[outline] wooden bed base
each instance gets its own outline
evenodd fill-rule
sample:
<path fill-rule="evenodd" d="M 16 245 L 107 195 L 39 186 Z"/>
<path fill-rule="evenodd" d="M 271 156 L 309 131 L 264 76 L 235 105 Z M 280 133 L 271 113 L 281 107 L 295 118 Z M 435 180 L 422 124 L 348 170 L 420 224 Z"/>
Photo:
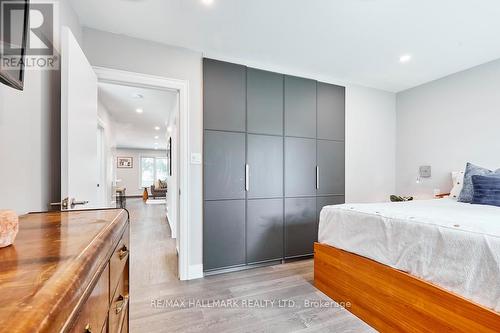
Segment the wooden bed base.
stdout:
<path fill-rule="evenodd" d="M 402 331 L 407 332 L 500 332 L 500 314 L 463 298 L 413 276 L 366 258 L 327 245 L 316 243 L 314 247 L 315 251 L 314 260 L 314 282 L 316 287 L 337 302 L 343 304 L 347 304 L 346 309 L 376 329 L 382 332 Z"/>

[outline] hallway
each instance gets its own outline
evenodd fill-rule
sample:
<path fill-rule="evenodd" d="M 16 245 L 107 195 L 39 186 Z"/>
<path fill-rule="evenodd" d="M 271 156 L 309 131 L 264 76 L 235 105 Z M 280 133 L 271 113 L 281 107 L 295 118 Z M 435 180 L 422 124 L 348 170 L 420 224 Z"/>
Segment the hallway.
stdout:
<path fill-rule="evenodd" d="M 191 281 L 178 281 L 177 276 L 177 259 L 174 240 L 170 238 L 170 230 L 166 219 L 163 205 L 147 205 L 140 199 L 128 199 L 127 206 L 130 213 L 131 233 L 131 289 L 130 328 L 132 333 L 179 332 L 372 332 L 371 328 L 342 308 L 331 306 L 330 300 L 312 286 L 313 262 L 309 260 L 208 277 Z M 324 300 L 323 306 L 316 306 L 310 302 Z M 214 307 L 213 302 L 227 302 L 218 307 Z"/>
<path fill-rule="evenodd" d="M 148 205 L 144 203 L 142 199 L 127 199 L 127 208 L 130 214 L 131 227 L 130 231 L 131 235 L 131 245 L 133 249 L 133 255 L 131 257 L 131 276 L 132 292 L 141 294 L 153 285 L 166 282 L 177 281 L 177 257 L 175 247 L 175 239 L 170 238 L 171 236 L 170 228 L 165 217 L 166 213 L 164 205 Z"/>

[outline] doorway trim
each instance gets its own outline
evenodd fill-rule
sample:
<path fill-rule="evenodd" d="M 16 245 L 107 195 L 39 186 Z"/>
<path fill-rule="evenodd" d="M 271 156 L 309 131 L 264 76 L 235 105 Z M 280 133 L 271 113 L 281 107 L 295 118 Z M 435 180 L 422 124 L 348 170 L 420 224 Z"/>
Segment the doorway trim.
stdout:
<path fill-rule="evenodd" d="M 178 271 L 180 280 L 187 280 L 192 278 L 189 268 L 189 224 L 190 216 L 188 206 L 188 199 L 190 194 L 189 187 L 190 164 L 189 157 L 189 87 L 189 81 L 174 79 L 158 76 L 94 66 L 93 68 L 98 78 L 98 82 L 102 82 L 127 85 L 145 88 L 151 88 L 165 90 L 176 90 L 179 94 L 179 135 L 180 141 L 179 148 L 179 164 L 180 168 L 179 187 L 180 191 L 178 195 L 179 199 L 179 212 L 180 217 L 179 222 L 180 230 L 176 230 L 179 241 Z"/>

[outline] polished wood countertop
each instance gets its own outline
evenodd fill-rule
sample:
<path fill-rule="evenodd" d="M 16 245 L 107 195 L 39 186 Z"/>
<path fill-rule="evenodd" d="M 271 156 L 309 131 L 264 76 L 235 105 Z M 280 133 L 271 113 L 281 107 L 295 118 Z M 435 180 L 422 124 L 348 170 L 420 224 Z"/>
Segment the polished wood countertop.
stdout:
<path fill-rule="evenodd" d="M 68 329 L 69 320 L 75 316 L 84 298 L 91 290 L 113 250 L 113 245 L 119 240 L 128 222 L 128 213 L 121 209 L 39 213 L 21 216 L 19 222 L 19 232 L 13 246 L 0 249 L 0 332 L 60 332 Z"/>

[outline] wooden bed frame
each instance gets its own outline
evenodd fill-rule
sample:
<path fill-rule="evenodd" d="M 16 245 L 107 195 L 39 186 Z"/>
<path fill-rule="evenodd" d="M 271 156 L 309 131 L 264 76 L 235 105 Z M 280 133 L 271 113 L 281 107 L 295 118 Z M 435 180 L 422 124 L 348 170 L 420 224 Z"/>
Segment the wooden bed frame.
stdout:
<path fill-rule="evenodd" d="M 358 255 L 344 251 L 328 245 L 316 243 L 314 247 L 314 282 L 316 287 L 337 302 L 341 304 L 347 304 L 346 309 L 376 329 L 382 332 L 393 332 L 397 331 L 412 332 L 500 332 L 500 314 L 406 273 Z"/>

